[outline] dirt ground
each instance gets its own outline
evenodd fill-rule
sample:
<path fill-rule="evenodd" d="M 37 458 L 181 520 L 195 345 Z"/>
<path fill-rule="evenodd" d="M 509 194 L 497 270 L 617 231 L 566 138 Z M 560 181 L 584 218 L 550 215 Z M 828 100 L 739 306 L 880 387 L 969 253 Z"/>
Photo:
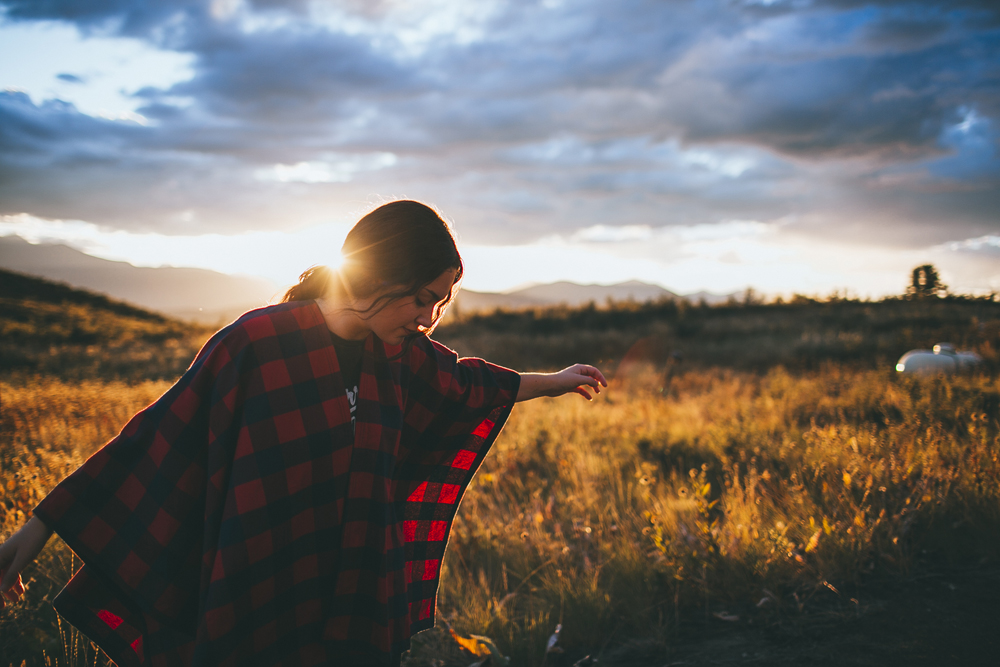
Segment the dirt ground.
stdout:
<path fill-rule="evenodd" d="M 680 628 L 672 640 L 631 643 L 607 652 L 597 664 L 603 667 L 671 667 L 713 665 L 920 666 L 1000 666 L 1000 569 L 977 568 L 969 570 L 927 573 L 908 579 L 865 584 L 864 593 L 830 592 L 806 602 L 801 613 L 796 607 L 787 615 L 779 614 L 769 619 L 761 615 L 726 621 L 710 615 L 708 621 Z"/>
<path fill-rule="evenodd" d="M 665 638 L 631 641 L 605 648 L 596 661 L 574 653 L 548 655 L 545 667 L 687 667 L 743 665 L 842 667 L 951 667 L 1000 667 L 1000 570 L 992 563 L 974 568 L 925 570 L 915 576 L 870 580 L 856 590 L 818 590 L 808 599 L 774 599 L 746 609 L 711 610 L 702 618 L 672 629 Z M 467 667 L 480 660 L 464 652 L 442 632 L 434 631 L 418 636 L 429 646 L 413 652 L 404 664 L 413 667 Z M 491 665 L 489 658 L 481 666 Z"/>

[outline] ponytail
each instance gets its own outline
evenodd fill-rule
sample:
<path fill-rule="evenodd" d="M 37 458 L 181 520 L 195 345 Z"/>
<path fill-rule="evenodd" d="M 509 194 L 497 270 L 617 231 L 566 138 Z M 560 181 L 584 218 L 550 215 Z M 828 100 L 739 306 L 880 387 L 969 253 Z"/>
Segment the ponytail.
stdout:
<path fill-rule="evenodd" d="M 283 303 L 317 299 L 323 297 L 328 291 L 331 285 L 333 273 L 329 267 L 322 265 L 316 265 L 308 269 L 300 275 L 299 282 L 287 291 L 281 301 Z"/>

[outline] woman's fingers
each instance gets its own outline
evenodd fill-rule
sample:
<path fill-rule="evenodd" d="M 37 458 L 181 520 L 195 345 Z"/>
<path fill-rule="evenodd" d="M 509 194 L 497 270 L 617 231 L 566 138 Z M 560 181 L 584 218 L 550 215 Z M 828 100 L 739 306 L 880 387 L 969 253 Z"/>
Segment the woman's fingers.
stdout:
<path fill-rule="evenodd" d="M 592 366 L 582 364 L 578 364 L 564 370 L 563 373 L 570 382 L 570 386 L 563 391 L 571 391 L 584 397 L 588 400 L 593 400 L 594 396 L 601 392 L 601 386 L 608 386 L 603 375 L 599 370 Z M 593 389 L 593 395 L 588 389 Z"/>
<path fill-rule="evenodd" d="M 607 387 L 607 381 L 605 377 L 601 371 L 595 367 L 587 365 L 585 366 L 586 374 L 592 377 L 599 382 L 600 385 Z"/>
<path fill-rule="evenodd" d="M 583 396 L 588 400 L 592 400 L 600 392 L 600 388 L 594 380 L 584 380 L 571 390 Z M 588 390 L 593 390 L 593 394 Z"/>
<path fill-rule="evenodd" d="M 5 604 L 5 599 L 16 603 L 24 593 L 24 586 L 20 574 L 26 564 L 19 547 L 23 538 L 22 531 L 18 531 L 0 546 L 0 604 Z"/>
<path fill-rule="evenodd" d="M 16 602 L 24 592 L 24 586 L 19 572 L 12 565 L 2 570 L 2 579 L 0 579 L 0 592 L 2 596 L 11 601 Z"/>
<path fill-rule="evenodd" d="M 595 367 L 583 364 L 577 364 L 566 368 L 551 376 L 555 381 L 541 394 L 554 397 L 569 393 L 576 393 L 590 400 L 600 393 L 602 386 L 607 386 L 607 382 L 602 373 Z"/>
<path fill-rule="evenodd" d="M 10 589 L 4 591 L 2 595 L 0 595 L 0 608 L 4 608 L 8 599 L 12 603 L 17 603 L 26 591 L 20 576 L 18 574 L 14 584 Z"/>
<path fill-rule="evenodd" d="M 581 384 L 586 384 L 593 387 L 598 394 L 601 390 L 601 386 L 607 387 L 607 381 L 601 371 L 595 367 L 583 364 L 578 364 L 569 369 L 576 375 L 585 378 Z"/>
<path fill-rule="evenodd" d="M 8 600 L 12 603 L 17 603 L 24 593 L 25 589 L 19 574 L 18 574 L 14 580 L 13 584 L 9 587 L 2 590 L 2 594 L 0 594 L 0 608 L 5 607 Z M 7 571 L 3 571 L 4 579 L 8 573 Z"/>

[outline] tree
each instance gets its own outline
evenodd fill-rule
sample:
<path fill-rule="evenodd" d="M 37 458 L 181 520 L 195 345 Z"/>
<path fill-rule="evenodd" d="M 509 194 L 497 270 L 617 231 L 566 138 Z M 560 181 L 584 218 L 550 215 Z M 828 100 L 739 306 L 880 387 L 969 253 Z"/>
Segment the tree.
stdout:
<path fill-rule="evenodd" d="M 913 269 L 912 274 L 911 283 L 906 292 L 907 297 L 921 299 L 921 298 L 942 297 L 947 294 L 947 286 L 942 283 L 939 275 L 935 267 L 930 264 L 924 264 Z"/>

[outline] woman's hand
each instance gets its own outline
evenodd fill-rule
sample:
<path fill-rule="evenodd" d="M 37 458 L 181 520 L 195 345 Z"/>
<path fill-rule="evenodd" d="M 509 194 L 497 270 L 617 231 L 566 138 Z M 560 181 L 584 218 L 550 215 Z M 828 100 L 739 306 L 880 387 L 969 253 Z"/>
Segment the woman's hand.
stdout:
<path fill-rule="evenodd" d="M 53 532 L 37 517 L 32 517 L 24 526 L 8 538 L 0 547 L 0 609 L 4 608 L 8 600 L 13 603 L 19 601 L 25 590 L 21 577 L 20 572 L 37 557 Z"/>
<path fill-rule="evenodd" d="M 576 364 L 561 371 L 549 374 L 537 373 L 521 373 L 520 386 L 516 400 L 519 402 L 543 396 L 554 397 L 573 392 L 581 395 L 589 400 L 593 399 L 594 395 L 599 394 L 602 386 L 606 388 L 607 382 L 602 373 L 595 367 L 582 364 Z"/>

